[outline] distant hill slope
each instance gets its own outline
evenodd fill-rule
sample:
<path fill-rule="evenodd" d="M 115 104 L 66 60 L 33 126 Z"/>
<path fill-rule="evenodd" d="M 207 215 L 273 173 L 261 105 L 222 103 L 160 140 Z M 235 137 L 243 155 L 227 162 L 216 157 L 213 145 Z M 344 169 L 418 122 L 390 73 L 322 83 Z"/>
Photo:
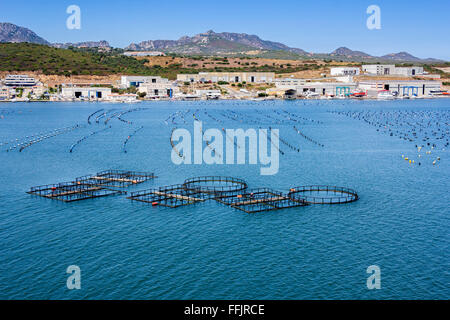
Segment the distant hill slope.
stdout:
<path fill-rule="evenodd" d="M 319 66 L 314 63 L 307 66 L 303 65 L 298 66 L 280 65 L 273 64 L 255 65 L 248 63 L 231 66 L 223 59 L 213 66 L 187 65 L 177 62 L 175 58 L 167 57 L 166 63 L 149 65 L 147 59 L 137 59 L 123 55 L 122 50 L 112 49 L 106 52 L 100 52 L 86 48 L 61 49 L 45 45 L 26 43 L 0 43 L 0 71 L 13 72 L 25 72 L 29 71 L 51 75 L 69 76 L 84 75 L 100 76 L 113 74 L 128 75 L 153 75 L 160 76 L 174 80 L 181 73 L 216 72 L 220 71 L 237 72 L 267 72 L 290 73 L 310 69 L 315 70 Z M 213 57 L 214 62 L 219 58 Z"/>
<path fill-rule="evenodd" d="M 366 53 L 359 51 L 354 51 L 346 47 L 341 47 L 337 49 L 330 53 L 331 56 L 345 56 L 350 58 L 354 57 L 363 58 L 373 58 L 372 56 Z"/>
<path fill-rule="evenodd" d="M 26 28 L 15 25 L 11 23 L 0 23 L 0 42 L 3 43 L 9 42 L 16 43 L 25 42 L 49 45 L 50 43 L 44 39 L 40 37 L 32 31 Z"/>
<path fill-rule="evenodd" d="M 323 59 L 373 63 L 378 62 L 394 63 L 399 62 L 435 63 L 443 61 L 435 59 L 420 59 L 406 52 L 402 52 L 385 55 L 380 57 L 372 56 L 364 52 L 352 50 L 346 47 L 341 47 L 330 53 L 309 53 L 299 48 L 293 48 L 278 42 L 263 40 L 256 35 L 251 35 L 243 33 L 235 33 L 225 32 L 217 33 L 211 30 L 191 37 L 185 36 L 177 40 L 149 40 L 138 43 L 132 43 L 124 50 L 139 51 L 159 51 L 189 55 L 201 55 L 222 56 L 226 55 L 249 56 L 273 59 Z M 16 43 L 25 42 L 46 45 L 66 49 L 70 47 L 91 49 L 100 47 L 99 51 L 109 51 L 113 49 L 106 40 L 74 43 L 59 43 L 51 44 L 29 29 L 9 23 L 0 23 L 0 43 Z"/>
<path fill-rule="evenodd" d="M 144 41 L 138 44 L 134 43 L 130 44 L 125 50 L 156 50 L 167 51 L 186 54 L 208 54 L 231 53 L 243 53 L 247 51 L 262 50 L 279 50 L 291 52 L 301 55 L 307 54 L 304 50 L 296 48 L 291 48 L 281 43 L 263 40 L 255 35 L 250 35 L 243 33 L 228 33 L 230 32 L 217 33 L 211 30 L 204 33 L 198 34 L 192 37 L 186 36 L 182 37 L 178 40 L 152 40 Z"/>
<path fill-rule="evenodd" d="M 378 62 L 419 62 L 424 63 L 441 61 L 436 59 L 421 59 L 413 56 L 405 52 L 394 54 L 385 55 L 381 57 L 373 56 L 361 51 L 355 51 L 345 47 L 341 47 L 330 53 L 309 53 L 302 49 L 290 47 L 282 43 L 264 40 L 257 36 L 243 33 L 231 33 L 227 32 L 217 33 L 211 30 L 204 33 L 198 34 L 192 37 L 184 36 L 177 40 L 149 40 L 138 43 L 133 43 L 124 49 L 130 51 L 156 51 L 171 52 L 181 54 L 205 54 L 212 55 L 235 54 L 247 54 L 251 51 L 254 56 L 277 58 L 275 57 L 295 59 L 306 58 L 311 58 L 365 62 L 371 63 Z"/>

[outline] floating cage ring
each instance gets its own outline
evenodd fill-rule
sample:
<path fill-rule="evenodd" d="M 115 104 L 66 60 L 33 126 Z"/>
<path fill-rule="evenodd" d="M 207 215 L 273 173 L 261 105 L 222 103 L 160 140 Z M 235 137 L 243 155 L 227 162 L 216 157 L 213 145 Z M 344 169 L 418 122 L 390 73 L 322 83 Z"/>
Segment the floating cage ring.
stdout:
<path fill-rule="evenodd" d="M 246 190 L 248 186 L 247 182 L 241 179 L 232 177 L 218 176 L 203 176 L 199 177 L 190 178 L 185 180 L 183 186 L 188 190 L 193 190 L 199 192 L 217 195 L 235 194 L 242 191 Z"/>
<path fill-rule="evenodd" d="M 298 187 L 290 188 L 288 195 L 291 199 L 298 200 L 302 200 L 306 203 L 311 204 L 342 204 L 357 201 L 359 197 L 356 191 L 352 189 L 344 187 L 331 186 L 317 185 L 312 186 L 302 186 Z"/>

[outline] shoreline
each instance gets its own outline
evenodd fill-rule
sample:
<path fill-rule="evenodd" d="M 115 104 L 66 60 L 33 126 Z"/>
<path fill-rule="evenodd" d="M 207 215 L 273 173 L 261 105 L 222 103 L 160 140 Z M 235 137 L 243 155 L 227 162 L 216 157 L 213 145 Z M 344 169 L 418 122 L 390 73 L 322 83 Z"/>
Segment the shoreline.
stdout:
<path fill-rule="evenodd" d="M 396 98 L 392 99 L 367 98 L 327 98 L 323 99 L 319 98 L 311 99 L 284 99 L 280 98 L 268 99 L 260 99 L 256 98 L 244 99 L 176 99 L 153 99 L 137 100 L 134 102 L 119 102 L 104 100 L 93 100 L 89 101 L 83 100 L 61 100 L 57 101 L 41 100 L 26 100 L 20 101 L 0 100 L 0 104 L 3 103 L 7 104 L 22 103 L 36 103 L 40 102 L 49 103 L 69 103 L 73 102 L 80 103 L 93 103 L 126 104 L 131 104 L 129 105 L 137 104 L 143 102 L 184 102 L 188 101 L 193 102 L 218 101 L 249 101 L 254 102 L 277 101 L 346 101 L 378 101 L 382 102 L 391 101 L 416 100 L 424 100 L 445 99 L 449 99 L 450 96 L 436 96 L 432 97 L 418 97 L 410 99 L 400 99 Z"/>

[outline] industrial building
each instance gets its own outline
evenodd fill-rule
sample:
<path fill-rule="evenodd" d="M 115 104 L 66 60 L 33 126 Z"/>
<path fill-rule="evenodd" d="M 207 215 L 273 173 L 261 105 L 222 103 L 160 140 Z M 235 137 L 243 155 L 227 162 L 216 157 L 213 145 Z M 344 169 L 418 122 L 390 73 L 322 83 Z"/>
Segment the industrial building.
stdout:
<path fill-rule="evenodd" d="M 384 76 L 388 75 L 401 76 L 409 77 L 417 75 L 421 75 L 425 73 L 423 67 L 397 67 L 394 65 L 381 65 L 375 64 L 377 65 L 362 65 L 362 71 L 370 75 L 379 75 Z"/>
<path fill-rule="evenodd" d="M 396 67 L 395 70 L 395 75 L 403 76 L 408 77 L 419 75 L 423 75 L 424 71 L 423 67 Z"/>
<path fill-rule="evenodd" d="M 37 85 L 38 81 L 34 78 L 27 75 L 8 75 L 4 80 L 4 85 L 11 87 L 32 87 L 36 85 Z"/>
<path fill-rule="evenodd" d="M 5 86 L 0 86 L 0 101 L 4 101 L 9 99 L 10 97 L 10 95 L 9 88 Z"/>
<path fill-rule="evenodd" d="M 270 95 L 275 94 L 279 96 L 280 90 L 289 91 L 290 95 L 295 95 L 299 96 L 313 93 L 318 96 L 347 96 L 351 94 L 356 88 L 357 84 L 352 82 L 348 83 L 336 82 L 309 82 L 303 79 L 277 79 L 276 84 L 276 89 L 269 89 L 265 91 Z M 295 92 L 294 94 L 293 89 Z"/>
<path fill-rule="evenodd" d="M 221 95 L 221 91 L 219 90 L 196 90 L 196 95 L 201 97 L 205 97 L 207 99 L 218 99 Z"/>
<path fill-rule="evenodd" d="M 135 56 L 139 57 L 156 56 L 165 56 L 165 53 L 157 51 L 130 51 L 122 53 L 126 56 Z"/>
<path fill-rule="evenodd" d="M 111 88 L 93 87 L 63 87 L 61 93 L 63 98 L 68 99 L 92 100 L 106 100 L 109 95 L 111 95 Z"/>
<path fill-rule="evenodd" d="M 167 79 L 161 78 L 161 81 L 153 83 L 145 83 L 141 84 L 138 88 L 138 93 L 146 93 L 146 98 L 171 98 L 175 95 L 179 93 L 179 88 L 172 82 Z"/>
<path fill-rule="evenodd" d="M 143 84 L 150 84 L 165 83 L 169 80 L 168 79 L 162 78 L 159 76 L 122 76 L 121 79 L 120 87 L 123 88 L 135 87 L 139 87 Z"/>
<path fill-rule="evenodd" d="M 271 72 L 201 72 L 197 74 L 177 74 L 177 81 L 188 82 L 209 82 L 216 83 L 220 81 L 229 82 L 237 82 L 258 83 L 272 83 L 275 79 L 275 73 Z"/>
<path fill-rule="evenodd" d="M 356 76 L 360 74 L 360 68 L 356 67 L 334 67 L 330 69 L 330 72 L 331 76 Z"/>
<path fill-rule="evenodd" d="M 385 65 L 378 64 L 374 65 L 362 65 L 362 71 L 365 73 L 373 75 L 389 75 L 394 74 L 395 69 L 395 65 Z"/>
<path fill-rule="evenodd" d="M 291 78 L 279 78 L 275 79 L 275 84 L 277 88 L 280 88 L 291 87 L 304 84 L 306 81 L 305 79 Z"/>
<path fill-rule="evenodd" d="M 376 96 L 380 90 L 387 90 L 393 93 L 397 93 L 399 97 L 406 96 L 414 96 L 421 97 L 430 95 L 431 91 L 439 91 L 441 88 L 441 84 L 439 81 L 421 80 L 414 80 L 410 81 L 406 80 L 369 80 L 365 81 L 362 81 L 358 83 L 359 88 L 366 91 L 369 96 Z"/>

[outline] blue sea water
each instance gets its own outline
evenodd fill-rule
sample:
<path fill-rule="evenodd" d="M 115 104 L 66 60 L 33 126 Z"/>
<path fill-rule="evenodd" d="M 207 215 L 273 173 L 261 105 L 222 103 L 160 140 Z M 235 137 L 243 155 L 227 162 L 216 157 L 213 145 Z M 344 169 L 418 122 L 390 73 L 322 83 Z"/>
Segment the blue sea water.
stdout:
<path fill-rule="evenodd" d="M 448 299 L 450 295 L 449 253 L 450 153 L 442 144 L 446 139 L 436 140 L 436 148 L 426 145 L 418 159 L 417 143 L 391 136 L 387 130 L 347 115 L 375 115 L 372 119 L 385 120 L 384 115 L 395 115 L 401 129 L 411 135 L 411 127 L 426 124 L 429 136 L 438 121 L 440 131 L 448 140 L 450 99 L 398 101 L 274 101 L 148 102 L 132 105 L 97 103 L 17 103 L 0 105 L 0 143 L 11 142 L 0 147 L 0 299 Z M 358 190 L 360 201 L 341 205 L 318 205 L 252 214 L 248 214 L 212 201 L 174 209 L 153 206 L 127 200 L 124 195 L 65 203 L 29 195 L 25 192 L 32 186 L 61 182 L 107 169 L 119 169 L 155 172 L 157 179 L 126 189 L 132 191 L 179 183 L 190 177 L 205 175 L 226 175 L 244 178 L 251 187 L 270 187 L 284 192 L 295 186 L 317 184 L 345 186 Z M 280 142 L 280 167 L 277 175 L 260 176 L 260 165 L 174 165 L 171 160 L 170 134 L 173 128 L 193 129 L 193 112 L 206 128 L 279 128 L 281 138 L 301 149 L 295 152 Z M 82 127 L 32 145 L 21 152 L 14 150 L 6 152 L 12 141 L 25 141 L 27 136 L 78 124 Z M 125 110 L 134 108 L 145 109 L 123 115 L 131 124 L 112 118 L 105 127 L 104 122 L 114 111 L 95 122 L 96 115 L 87 123 L 88 116 L 97 110 Z M 66 267 L 77 264 L 81 269 L 81 290 L 68 290 Z M 366 268 L 375 264 L 381 268 L 381 290 L 368 290 Z M 71 146 L 81 138 L 110 125 L 111 128 L 89 137 L 69 152 Z M 291 122 L 273 110 L 297 115 L 298 123 Z M 294 125 L 324 148 L 303 138 L 293 129 Z M 123 141 L 142 125 L 143 129 L 132 136 L 123 153 Z M 225 117 L 231 110 L 239 114 L 238 121 Z M 415 160 L 414 165 L 404 160 L 401 155 Z M 215 123 L 204 111 L 221 121 Z M 416 120 L 401 120 L 409 114 Z M 433 120 L 420 122 L 431 115 Z"/>

